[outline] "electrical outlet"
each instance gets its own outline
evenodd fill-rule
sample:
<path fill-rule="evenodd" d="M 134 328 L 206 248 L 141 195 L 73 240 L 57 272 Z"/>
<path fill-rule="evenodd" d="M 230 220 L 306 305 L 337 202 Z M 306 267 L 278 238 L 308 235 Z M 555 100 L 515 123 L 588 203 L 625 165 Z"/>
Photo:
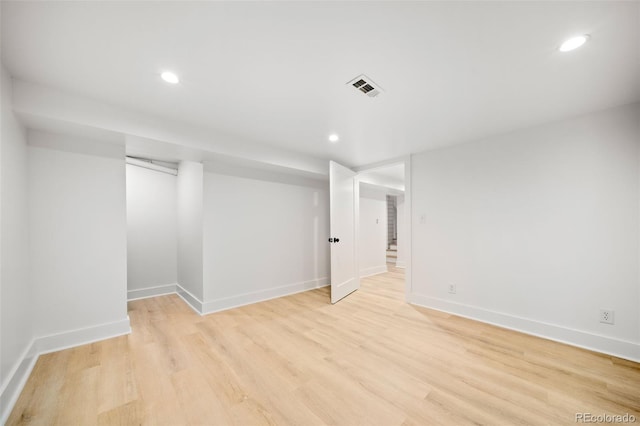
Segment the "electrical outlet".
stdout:
<path fill-rule="evenodd" d="M 456 285 L 454 284 L 449 284 L 448 288 L 448 292 L 452 294 L 456 294 Z"/>
<path fill-rule="evenodd" d="M 601 323 L 610 324 L 614 324 L 614 311 L 612 310 L 605 310 L 601 309 L 600 312 L 600 321 Z"/>

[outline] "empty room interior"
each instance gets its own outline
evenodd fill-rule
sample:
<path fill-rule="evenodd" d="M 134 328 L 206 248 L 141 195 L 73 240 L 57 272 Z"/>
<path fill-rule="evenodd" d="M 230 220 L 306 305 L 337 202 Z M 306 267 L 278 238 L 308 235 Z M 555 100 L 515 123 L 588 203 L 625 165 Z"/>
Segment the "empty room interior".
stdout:
<path fill-rule="evenodd" d="M 0 90 L 0 423 L 8 425 L 500 425 L 640 422 L 640 1 L 268 1 L 1 1 Z"/>

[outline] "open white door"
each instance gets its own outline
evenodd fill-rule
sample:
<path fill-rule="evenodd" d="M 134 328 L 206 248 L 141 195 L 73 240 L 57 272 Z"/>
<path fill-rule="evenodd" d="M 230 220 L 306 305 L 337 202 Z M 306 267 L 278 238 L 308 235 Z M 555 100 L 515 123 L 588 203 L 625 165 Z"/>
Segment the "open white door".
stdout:
<path fill-rule="evenodd" d="M 355 172 L 337 163 L 330 161 L 330 229 L 331 235 L 329 239 L 331 246 L 331 302 L 335 303 L 359 288 L 359 276 L 357 272 L 356 251 L 356 198 L 357 194 L 356 187 Z"/>

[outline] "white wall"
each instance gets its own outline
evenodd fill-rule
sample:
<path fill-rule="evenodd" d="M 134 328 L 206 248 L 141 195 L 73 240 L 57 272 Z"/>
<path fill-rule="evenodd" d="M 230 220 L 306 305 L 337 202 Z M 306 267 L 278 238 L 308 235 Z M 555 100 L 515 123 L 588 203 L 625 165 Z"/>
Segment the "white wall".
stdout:
<path fill-rule="evenodd" d="M 324 159 L 262 143 L 239 139 L 224 133 L 215 132 L 209 127 L 203 127 L 177 122 L 98 101 L 54 88 L 18 80 L 14 80 L 14 106 L 20 112 L 48 123 L 52 123 L 61 128 L 79 128 L 100 134 L 113 133 L 120 135 L 137 135 L 129 138 L 127 149 L 142 149 L 137 153 L 142 156 L 152 154 L 189 159 L 214 158 L 220 155 L 240 158 L 276 167 L 290 168 L 318 176 L 326 175 L 328 170 L 328 162 Z"/>
<path fill-rule="evenodd" d="M 203 164 L 190 161 L 182 161 L 179 165 L 177 180 L 177 201 L 178 235 L 177 245 L 178 249 L 177 267 L 178 284 L 185 290 L 192 294 L 182 294 L 182 296 L 188 298 L 192 304 L 198 301 L 191 300 L 191 295 L 200 301 L 203 300 L 203 175 Z"/>
<path fill-rule="evenodd" d="M 131 165 L 126 165 L 127 207 L 127 285 L 129 296 L 142 294 L 138 290 L 161 286 L 177 284 L 177 223 L 176 176 L 170 174 Z"/>
<path fill-rule="evenodd" d="M 406 249 L 407 239 L 407 234 L 406 236 L 407 229 L 405 223 L 406 222 L 405 215 L 405 206 L 404 195 L 398 195 L 397 198 L 397 244 L 398 242 L 397 253 L 396 266 L 401 267 L 406 267 L 406 259 L 405 259 L 407 248 Z"/>
<path fill-rule="evenodd" d="M 1 126 L 0 165 L 0 220 L 1 224 L 0 237 L 0 384 L 0 424 L 4 420 L 16 387 L 16 383 L 9 383 L 21 365 L 25 354 L 34 336 L 32 324 L 33 312 L 33 295 L 29 281 L 28 242 L 27 153 L 26 132 L 14 116 L 12 109 L 12 94 L 11 79 L 3 66 L 0 70 L 1 84 L 0 88 L 1 102 L 0 120 Z"/>
<path fill-rule="evenodd" d="M 376 190 L 360 184 L 359 215 L 359 265 L 361 277 L 367 276 L 380 273 L 387 271 L 386 259 L 387 239 L 387 212 L 386 193 L 382 190 Z"/>
<path fill-rule="evenodd" d="M 328 284 L 329 268 L 329 229 L 328 182 L 319 182 L 306 179 L 266 172 L 239 171 L 236 167 L 234 176 L 206 171 L 204 177 L 204 280 L 205 313 L 280 296 Z"/>
<path fill-rule="evenodd" d="M 611 353 L 640 358 L 639 341 L 639 174 L 640 112 L 637 104 L 458 146 L 422 153 L 412 158 L 413 292 L 411 299 L 415 302 Z M 615 310 L 615 326 L 599 323 L 599 308 Z M 448 284 L 457 284 L 457 294 L 448 294 Z"/>
<path fill-rule="evenodd" d="M 109 145 L 87 140 L 76 140 L 72 137 L 35 133 L 29 135 L 30 255 L 35 308 L 36 334 L 42 336 L 64 333 L 93 327 L 102 331 L 92 334 L 94 339 L 118 332 L 126 332 L 128 325 L 126 298 L 126 214 L 125 159 L 124 146 Z M 67 151 L 73 146 L 82 148 L 82 152 Z M 85 335 L 77 335 L 78 340 L 84 340 Z"/>

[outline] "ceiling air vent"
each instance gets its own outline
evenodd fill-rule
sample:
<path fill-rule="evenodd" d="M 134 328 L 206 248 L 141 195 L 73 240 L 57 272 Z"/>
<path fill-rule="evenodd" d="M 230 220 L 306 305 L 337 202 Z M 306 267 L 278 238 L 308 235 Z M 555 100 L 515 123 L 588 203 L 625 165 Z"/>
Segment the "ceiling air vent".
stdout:
<path fill-rule="evenodd" d="M 382 93 L 382 89 L 369 78 L 363 74 L 355 78 L 347 83 L 356 89 L 370 97 L 375 97 L 381 93 Z"/>

